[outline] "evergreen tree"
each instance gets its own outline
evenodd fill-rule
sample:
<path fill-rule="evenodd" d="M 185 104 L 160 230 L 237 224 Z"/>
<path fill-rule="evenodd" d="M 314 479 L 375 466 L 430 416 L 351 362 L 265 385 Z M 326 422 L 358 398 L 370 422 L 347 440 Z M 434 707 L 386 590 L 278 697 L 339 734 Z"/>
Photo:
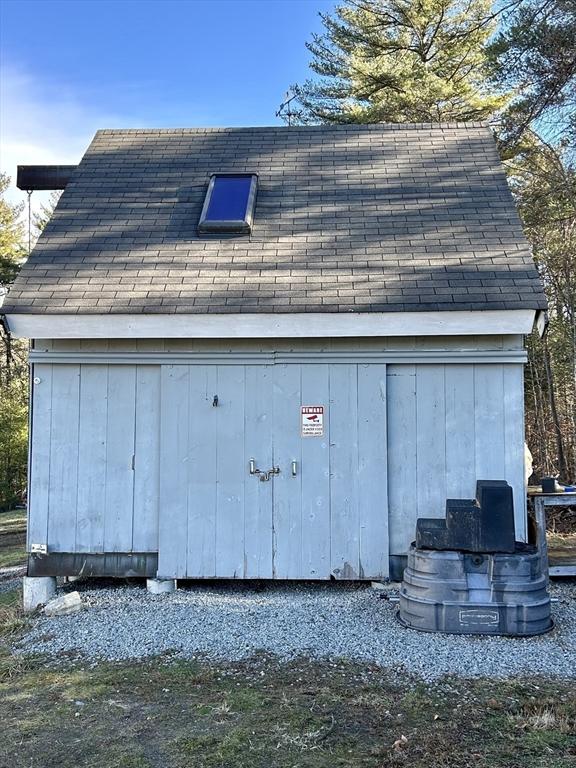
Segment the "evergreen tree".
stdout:
<path fill-rule="evenodd" d="M 27 346 L 25 341 L 12 339 L 6 327 L 3 323 L 0 327 L 0 511 L 9 508 L 23 499 L 26 485 L 28 408 L 28 379 Z M 9 184 L 9 178 L 2 174 L 0 178 L 0 295 L 4 294 L 15 277 L 27 253 L 23 243 L 24 229 L 19 219 L 23 206 L 11 206 L 3 196 Z"/>
<path fill-rule="evenodd" d="M 56 191 L 52 191 L 47 202 L 40 205 L 39 211 L 33 213 L 32 216 L 33 225 L 37 236 L 42 232 L 49 222 L 54 212 L 56 206 L 62 193 L 59 189 Z"/>
<path fill-rule="evenodd" d="M 492 81 L 496 87 L 510 89 L 514 96 L 504 113 L 499 132 L 503 151 L 509 156 L 520 150 L 523 137 L 534 130 L 545 136 L 548 144 L 558 142 L 575 144 L 576 120 L 576 0 L 518 0 L 503 17 L 500 32 L 488 47 Z M 532 141 L 528 135 L 528 145 Z"/>
<path fill-rule="evenodd" d="M 10 182 L 9 176 L 0 173 L 0 297 L 5 292 L 8 284 L 12 282 L 17 274 L 21 263 L 27 254 L 23 244 L 23 227 L 19 219 L 23 209 L 23 205 L 12 206 L 3 198 Z"/>
<path fill-rule="evenodd" d="M 576 168 L 569 152 L 546 143 L 531 133 L 523 139 L 523 149 L 507 164 L 510 181 L 518 203 L 526 234 L 530 240 L 538 267 L 543 279 L 549 303 L 549 329 L 543 342 L 535 332 L 529 339 L 529 362 L 526 379 L 526 430 L 538 475 L 559 474 L 563 481 L 576 481 Z"/>
<path fill-rule="evenodd" d="M 485 45 L 495 29 L 490 0 L 346 0 L 332 14 L 321 15 L 325 30 L 307 45 L 313 56 L 310 66 L 320 79 L 307 81 L 294 89 L 303 108 L 299 118 L 303 123 L 322 122 L 343 123 L 464 121 L 486 119 L 505 104 L 507 98 L 486 88 L 487 64 Z"/>

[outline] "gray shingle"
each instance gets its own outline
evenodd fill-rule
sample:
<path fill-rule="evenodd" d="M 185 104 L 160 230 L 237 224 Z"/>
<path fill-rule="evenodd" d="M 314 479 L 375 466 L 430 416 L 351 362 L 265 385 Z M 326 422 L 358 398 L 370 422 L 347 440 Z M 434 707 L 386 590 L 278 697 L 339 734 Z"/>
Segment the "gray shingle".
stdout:
<path fill-rule="evenodd" d="M 489 129 L 480 123 L 439 125 L 377 125 L 174 130 L 99 130 L 60 200 L 53 217 L 6 299 L 3 312 L 99 313 L 340 312 L 545 308 L 545 298 Z M 259 181 L 253 229 L 250 236 L 198 236 L 196 228 L 211 172 L 257 172 Z"/>

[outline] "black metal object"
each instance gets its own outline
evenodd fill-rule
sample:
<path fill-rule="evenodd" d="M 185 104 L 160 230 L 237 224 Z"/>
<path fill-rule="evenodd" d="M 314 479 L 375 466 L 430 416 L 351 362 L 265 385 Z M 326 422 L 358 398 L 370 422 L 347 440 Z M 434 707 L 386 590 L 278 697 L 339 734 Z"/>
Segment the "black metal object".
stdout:
<path fill-rule="evenodd" d="M 481 480 L 476 483 L 476 500 L 450 499 L 446 501 L 446 519 L 421 518 L 417 520 L 416 533 L 416 548 L 436 550 L 456 550 L 480 553 L 515 553 L 515 537 L 513 495 L 512 489 L 506 481 L 497 481 Z"/>
<path fill-rule="evenodd" d="M 96 577 L 104 576 L 113 577 L 144 577 L 153 578 L 157 576 L 158 560 L 158 553 L 105 553 L 101 554 L 79 553 L 57 553 L 39 554 L 35 553 L 28 556 L 28 576 L 73 576 Z"/>
<path fill-rule="evenodd" d="M 75 165 L 19 165 L 17 168 L 17 180 L 16 184 L 19 189 L 27 191 L 46 190 L 64 190 L 77 166 Z"/>

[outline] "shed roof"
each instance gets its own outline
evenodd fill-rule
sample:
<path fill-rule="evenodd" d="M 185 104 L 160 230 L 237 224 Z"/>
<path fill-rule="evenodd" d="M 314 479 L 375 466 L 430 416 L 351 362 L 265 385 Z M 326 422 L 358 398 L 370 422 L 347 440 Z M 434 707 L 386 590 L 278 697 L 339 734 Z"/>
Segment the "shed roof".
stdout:
<path fill-rule="evenodd" d="M 99 130 L 69 182 L 50 221 L 5 301 L 4 313 L 108 314 L 113 313 L 255 313 L 537 309 L 546 307 L 543 291 L 489 128 L 479 123 L 430 125 L 384 125 L 161 130 Z M 258 173 L 258 192 L 251 235 L 198 235 L 197 227 L 210 175 L 219 172 Z"/>

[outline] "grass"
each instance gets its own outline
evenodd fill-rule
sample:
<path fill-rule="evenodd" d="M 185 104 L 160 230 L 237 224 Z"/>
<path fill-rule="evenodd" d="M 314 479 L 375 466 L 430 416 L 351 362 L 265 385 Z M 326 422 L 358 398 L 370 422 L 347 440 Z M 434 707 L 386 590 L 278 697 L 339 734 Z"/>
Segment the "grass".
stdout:
<path fill-rule="evenodd" d="M 505 682 L 448 680 L 434 686 L 394 680 L 382 669 L 345 663 L 313 663 L 304 659 L 284 665 L 263 657 L 242 664 L 220 665 L 160 658 L 139 663 L 89 665 L 76 662 L 54 667 L 36 658 L 0 681 L 0 719 L 6 735 L 0 743 L 0 764 L 18 768 L 77 768 L 287 768 L 393 768 L 408 765 L 419 768 L 565 768 L 576 765 L 576 702 L 572 684 L 539 680 Z"/>
<path fill-rule="evenodd" d="M 0 513 L 0 568 L 23 565 L 25 561 L 26 517 L 26 510 L 16 510 L 14 511 Z"/>

